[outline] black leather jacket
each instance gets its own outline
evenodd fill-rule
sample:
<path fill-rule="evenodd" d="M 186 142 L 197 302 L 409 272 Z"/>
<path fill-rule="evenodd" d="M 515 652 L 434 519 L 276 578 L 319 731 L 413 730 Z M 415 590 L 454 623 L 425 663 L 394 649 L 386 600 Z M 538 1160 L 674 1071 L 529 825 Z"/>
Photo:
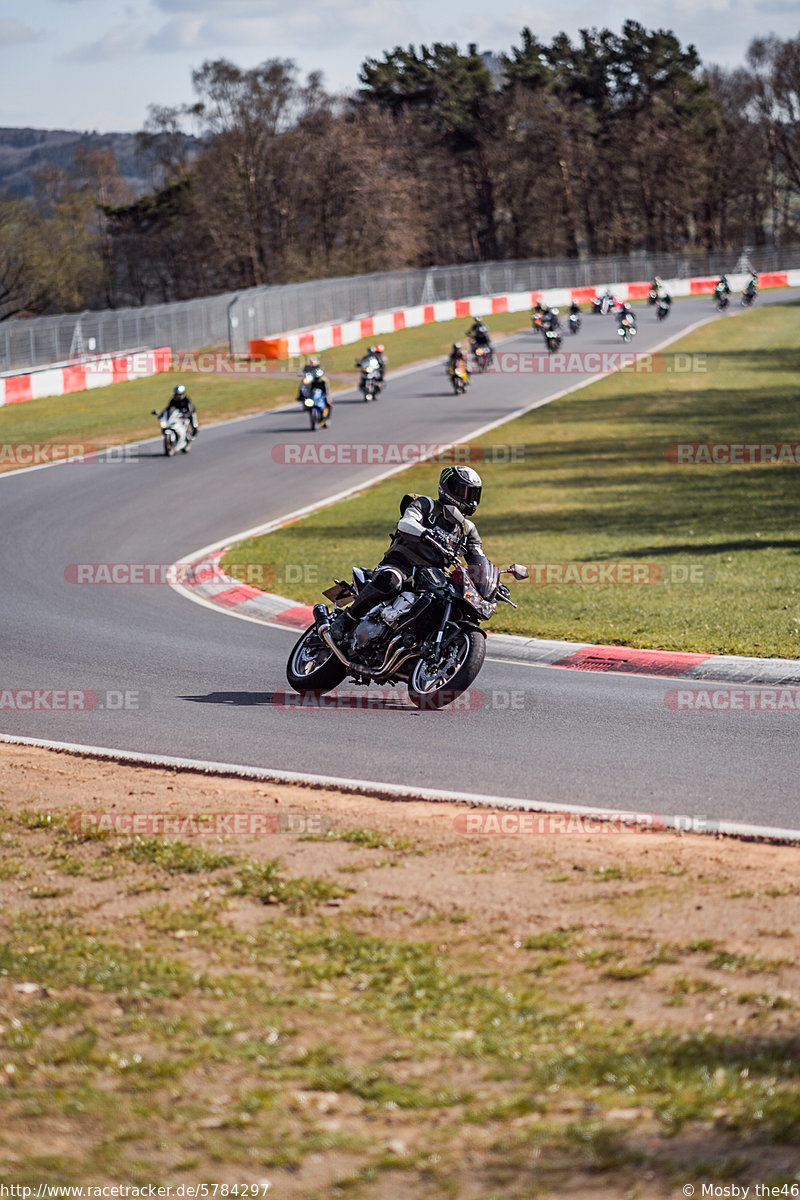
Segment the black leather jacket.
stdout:
<path fill-rule="evenodd" d="M 405 496 L 401 505 L 401 515 L 388 554 L 401 557 L 410 565 L 428 565 L 443 567 L 457 557 L 463 557 L 471 564 L 484 562 L 481 538 L 474 523 L 462 515 L 458 509 L 426 496 Z M 426 538 L 424 534 L 432 534 L 444 544 L 441 549 Z"/>

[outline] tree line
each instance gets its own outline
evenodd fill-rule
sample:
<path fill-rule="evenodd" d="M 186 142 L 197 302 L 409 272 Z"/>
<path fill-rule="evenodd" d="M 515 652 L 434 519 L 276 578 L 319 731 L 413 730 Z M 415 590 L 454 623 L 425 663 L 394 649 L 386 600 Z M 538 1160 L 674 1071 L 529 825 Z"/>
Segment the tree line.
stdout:
<path fill-rule="evenodd" d="M 109 151 L 81 149 L 72 172 L 52 168 L 38 173 L 34 200 L 0 199 L 0 316 L 163 302 L 264 284 L 460 262 L 554 257 L 790 245 L 797 243 L 800 218 L 800 40 L 756 39 L 739 69 L 704 68 L 693 46 L 683 47 L 673 33 L 627 21 L 619 33 L 597 28 L 543 42 L 526 28 L 510 52 L 496 56 L 448 44 L 394 49 L 362 64 L 357 92 L 343 97 L 327 93 L 318 72 L 301 79 L 293 61 L 274 59 L 246 71 L 223 59 L 206 62 L 192 74 L 194 103 L 174 108 L 153 107 L 137 141 L 150 181 L 149 191 L 131 196 Z"/>

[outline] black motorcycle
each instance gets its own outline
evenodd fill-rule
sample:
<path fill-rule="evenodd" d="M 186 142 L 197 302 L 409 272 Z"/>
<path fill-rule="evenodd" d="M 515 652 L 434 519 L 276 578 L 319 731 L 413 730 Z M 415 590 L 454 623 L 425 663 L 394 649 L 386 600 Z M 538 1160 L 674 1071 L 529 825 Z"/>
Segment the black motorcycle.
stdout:
<path fill-rule="evenodd" d="M 323 595 L 333 602 L 333 610 L 322 604 L 314 606 L 314 621 L 294 646 L 287 662 L 287 681 L 299 693 L 325 693 L 350 676 L 358 685 L 407 683 L 410 701 L 419 709 L 440 709 L 451 703 L 471 685 L 483 665 L 486 651 L 485 634 L 479 623 L 492 617 L 500 601 L 514 606 L 507 586 L 499 581 L 501 573 L 510 573 L 517 580 L 528 578 L 528 568 L 518 563 L 502 569 L 487 561 L 472 579 L 470 571 L 455 562 L 446 570 L 430 566 L 415 567 L 410 583 L 392 603 L 382 602 L 371 608 L 353 628 L 342 630 L 342 608 L 353 601 L 372 577 L 373 572 L 354 567 L 351 584 L 338 579 Z"/>
<path fill-rule="evenodd" d="M 474 338 L 470 342 L 471 352 L 477 369 L 479 373 L 485 372 L 491 364 L 494 354 L 493 348 L 490 343 L 484 342 L 477 342 Z"/>
<path fill-rule="evenodd" d="M 378 399 L 382 388 L 382 384 L 380 362 L 373 354 L 356 363 L 361 370 L 359 388 L 366 403 Z"/>
<path fill-rule="evenodd" d="M 743 292 L 741 298 L 741 307 L 750 307 L 754 302 L 757 295 L 757 291 L 756 287 L 752 285 L 748 285 Z"/>
<path fill-rule="evenodd" d="M 561 347 L 562 338 L 560 329 L 556 327 L 545 329 L 545 339 L 548 351 L 552 354 Z"/>
<path fill-rule="evenodd" d="M 666 319 L 670 312 L 671 302 L 668 298 L 660 297 L 656 307 L 656 316 L 659 321 Z"/>
<path fill-rule="evenodd" d="M 714 297 L 718 311 L 725 311 L 729 304 L 729 294 L 723 289 L 716 287 L 714 291 Z"/>

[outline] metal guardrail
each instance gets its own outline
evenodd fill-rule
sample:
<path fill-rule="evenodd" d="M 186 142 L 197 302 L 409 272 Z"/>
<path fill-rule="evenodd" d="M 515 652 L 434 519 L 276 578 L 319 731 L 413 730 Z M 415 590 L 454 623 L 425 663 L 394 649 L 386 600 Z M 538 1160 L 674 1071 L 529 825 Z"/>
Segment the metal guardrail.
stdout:
<path fill-rule="evenodd" d="M 800 248 L 747 250 L 738 256 L 732 251 L 677 254 L 635 254 L 602 258 L 492 262 L 390 272 L 254 288 L 185 302 L 77 313 L 31 319 L 14 319 L 0 323 L 0 373 L 44 365 L 86 353 L 115 353 L 131 345 L 170 346 L 175 354 L 227 343 L 231 353 L 246 354 L 250 338 L 275 336 L 289 331 L 393 309 L 470 296 L 563 287 L 593 286 L 648 279 L 657 274 L 665 278 L 712 275 L 746 268 L 748 257 L 759 272 L 800 267 Z"/>

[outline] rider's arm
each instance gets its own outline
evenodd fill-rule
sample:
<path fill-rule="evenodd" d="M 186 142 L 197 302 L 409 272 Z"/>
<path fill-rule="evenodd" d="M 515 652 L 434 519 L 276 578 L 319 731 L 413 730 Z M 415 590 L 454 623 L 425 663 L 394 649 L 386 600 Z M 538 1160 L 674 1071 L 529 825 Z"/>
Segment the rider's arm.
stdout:
<path fill-rule="evenodd" d="M 397 529 L 400 532 L 408 535 L 420 537 L 428 531 L 422 520 L 422 507 L 419 501 L 413 501 L 408 506 L 398 522 Z"/>
<path fill-rule="evenodd" d="M 482 561 L 485 557 L 483 551 L 481 538 L 474 523 L 469 520 L 465 520 L 465 529 L 466 535 L 464 549 L 464 556 L 469 563 Z"/>

